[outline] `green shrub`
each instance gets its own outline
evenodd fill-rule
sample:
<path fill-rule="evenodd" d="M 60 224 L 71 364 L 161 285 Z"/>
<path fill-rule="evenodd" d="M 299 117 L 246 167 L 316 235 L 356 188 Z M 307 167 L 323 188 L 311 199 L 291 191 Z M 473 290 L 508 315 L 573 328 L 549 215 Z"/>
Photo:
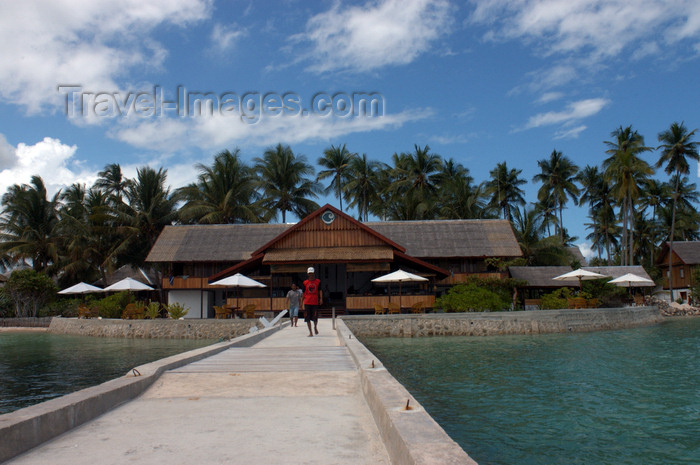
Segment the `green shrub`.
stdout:
<path fill-rule="evenodd" d="M 541 301 L 540 307 L 543 309 L 561 309 L 568 308 L 568 299 L 572 296 L 570 288 L 560 288 L 550 293 L 543 295 Z"/>
<path fill-rule="evenodd" d="M 146 318 L 153 319 L 160 317 L 161 304 L 158 302 L 152 302 L 152 301 L 146 306 L 145 313 Z"/>
<path fill-rule="evenodd" d="M 166 307 L 170 318 L 176 320 L 184 317 L 188 312 L 190 310 L 179 303 L 173 303 Z"/>
<path fill-rule="evenodd" d="M 435 307 L 442 309 L 447 312 L 486 311 L 500 311 L 510 307 L 510 299 L 504 300 L 501 295 L 497 292 L 484 286 L 479 286 L 475 280 L 468 280 L 468 283 L 458 284 L 453 287 L 444 295 L 436 299 Z"/>
<path fill-rule="evenodd" d="M 133 299 L 133 297 L 131 293 L 127 291 L 123 291 L 118 293 L 105 297 L 97 301 L 94 305 L 98 308 L 99 316 L 106 318 L 120 318 L 124 309 Z"/>

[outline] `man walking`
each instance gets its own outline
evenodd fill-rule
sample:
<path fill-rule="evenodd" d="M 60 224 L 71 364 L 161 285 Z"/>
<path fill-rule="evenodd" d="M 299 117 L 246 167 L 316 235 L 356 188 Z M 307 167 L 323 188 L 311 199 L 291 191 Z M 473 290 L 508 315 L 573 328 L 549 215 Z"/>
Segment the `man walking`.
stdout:
<path fill-rule="evenodd" d="M 317 324 L 318 320 L 318 309 L 321 304 L 322 306 L 322 292 L 320 288 L 320 280 L 315 277 L 315 271 L 313 267 L 309 267 L 307 271 L 307 280 L 303 281 L 304 289 L 304 296 L 303 303 L 305 311 L 305 316 L 304 320 L 307 324 L 309 331 L 308 337 L 312 337 L 314 333 L 312 330 L 312 321 L 314 324 L 314 328 L 315 334 L 318 334 Z"/>
<path fill-rule="evenodd" d="M 298 326 L 298 315 L 302 293 L 295 283 L 292 283 L 290 291 L 286 295 L 288 303 L 289 309 L 289 314 L 291 326 Z"/>

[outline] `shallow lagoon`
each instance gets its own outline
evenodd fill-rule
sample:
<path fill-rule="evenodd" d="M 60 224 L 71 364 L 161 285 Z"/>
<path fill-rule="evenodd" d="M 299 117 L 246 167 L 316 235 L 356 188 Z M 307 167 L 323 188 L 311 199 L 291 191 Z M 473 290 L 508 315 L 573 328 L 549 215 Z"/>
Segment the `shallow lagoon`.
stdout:
<path fill-rule="evenodd" d="M 0 414 L 6 413 L 60 396 L 122 376 L 134 367 L 172 355 L 208 345 L 216 341 L 183 339 L 141 339 L 99 338 L 41 333 L 0 333 Z"/>
<path fill-rule="evenodd" d="M 619 331 L 531 336 L 447 337 L 404 339 L 363 339 L 364 343 L 380 358 L 388 369 L 417 399 L 448 433 L 481 465 L 565 465 L 584 464 L 607 465 L 688 465 L 700 463 L 700 318 L 671 321 L 658 326 Z"/>

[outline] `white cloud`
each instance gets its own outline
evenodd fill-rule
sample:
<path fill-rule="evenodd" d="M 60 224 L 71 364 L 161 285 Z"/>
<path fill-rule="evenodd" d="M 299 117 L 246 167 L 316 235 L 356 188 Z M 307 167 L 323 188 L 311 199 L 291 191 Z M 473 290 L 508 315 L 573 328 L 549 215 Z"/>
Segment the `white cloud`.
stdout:
<path fill-rule="evenodd" d="M 560 130 L 556 132 L 553 138 L 555 139 L 573 139 L 578 138 L 581 132 L 588 128 L 584 125 L 582 125 L 571 128 L 567 128 Z"/>
<path fill-rule="evenodd" d="M 427 51 L 433 42 L 448 30 L 451 23 L 451 7 L 446 0 L 385 0 L 377 2 L 369 2 L 362 6 L 353 6 L 343 9 L 338 2 L 328 11 L 315 15 L 307 21 L 305 33 L 294 37 L 298 40 L 311 42 L 312 50 L 309 57 L 313 63 L 311 69 L 317 72 L 323 72 L 335 70 L 348 70 L 363 72 L 389 65 L 400 65 L 409 63 L 421 54 Z"/>
<path fill-rule="evenodd" d="M 570 124 L 575 121 L 594 115 L 603 109 L 611 101 L 601 98 L 596 98 L 577 101 L 567 105 L 566 110 L 555 112 L 555 111 L 537 114 L 529 119 L 524 129 L 529 129 L 547 125 L 562 124 Z"/>
<path fill-rule="evenodd" d="M 38 175 L 42 177 L 50 195 L 54 194 L 60 189 L 75 183 L 85 183 L 91 186 L 97 177 L 96 172 L 84 166 L 82 162 L 74 158 L 78 146 L 64 144 L 58 139 L 46 137 L 41 141 L 31 146 L 20 142 L 16 148 L 11 147 L 14 151 L 15 161 L 12 166 L 0 171 L 0 192 L 4 193 L 11 185 L 29 183 L 33 175 Z M 4 137 L 0 134 L 0 141 L 4 141 Z"/>
<path fill-rule="evenodd" d="M 541 104 L 548 103 L 562 98 L 566 95 L 562 92 L 547 92 L 540 96 L 540 98 L 536 102 Z"/>
<path fill-rule="evenodd" d="M 165 50 L 148 36 L 154 28 L 165 23 L 183 25 L 209 16 L 211 0 L 24 0 L 15 2 L 3 2 L 0 8 L 0 43 L 13 45 L 0 47 L 0 99 L 25 107 L 30 114 L 48 109 L 52 111 L 61 105 L 62 96 L 57 91 L 58 84 L 77 84 L 98 91 L 120 89 L 117 81 L 125 76 L 128 70 L 137 65 L 160 66 L 166 54 Z"/>
<path fill-rule="evenodd" d="M 662 37 L 668 44 L 687 38 L 697 38 L 700 33 L 700 8 L 695 0 L 677 0 L 672 7 L 664 0 L 476 0 L 471 22 L 489 25 L 488 38 L 522 39 L 538 43 L 543 54 L 556 54 L 581 53 L 597 59 L 617 56 L 648 38 Z"/>
<path fill-rule="evenodd" d="M 591 244 L 585 242 L 577 244 L 576 245 L 579 249 L 586 260 L 588 261 L 594 257 L 595 253 L 593 249 L 592 248 L 592 244 Z"/>
<path fill-rule="evenodd" d="M 236 25 L 231 25 L 227 26 L 220 24 L 215 24 L 210 37 L 216 51 L 221 52 L 226 52 L 232 49 L 240 38 L 246 35 L 246 31 L 237 27 Z"/>
<path fill-rule="evenodd" d="M 0 170 L 9 169 L 16 165 L 17 160 L 16 149 L 12 145 L 8 143 L 4 135 L 0 134 Z"/>
<path fill-rule="evenodd" d="M 432 115 L 432 109 L 418 109 L 394 114 L 372 117 L 359 117 L 345 118 L 315 115 L 303 116 L 272 116 L 264 115 L 257 123 L 251 124 L 242 121 L 236 117 L 219 115 L 185 119 L 163 118 L 134 123 L 114 131 L 110 136 L 136 147 L 154 150 L 158 152 L 177 152 L 193 147 L 209 150 L 235 145 L 242 146 L 266 146 L 280 142 L 289 144 L 317 140 L 331 140 L 348 134 L 369 132 L 399 127 L 408 122 L 421 120 Z"/>

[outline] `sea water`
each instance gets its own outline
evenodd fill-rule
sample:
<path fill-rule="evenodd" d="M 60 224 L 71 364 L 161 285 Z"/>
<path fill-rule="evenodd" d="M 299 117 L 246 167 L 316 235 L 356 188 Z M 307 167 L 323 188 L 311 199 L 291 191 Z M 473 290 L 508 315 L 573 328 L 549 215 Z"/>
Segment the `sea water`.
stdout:
<path fill-rule="evenodd" d="M 122 376 L 136 366 L 210 344 L 216 341 L 183 339 L 130 339 L 59 335 L 44 333 L 0 333 L 0 414 L 6 413 L 110 380 Z"/>
<path fill-rule="evenodd" d="M 525 336 L 406 338 L 367 339 L 363 340 L 393 374 L 416 398 L 442 427 L 481 465 L 675 465 L 700 465 L 700 318 L 671 321 L 657 326 L 627 330 L 586 333 Z"/>

